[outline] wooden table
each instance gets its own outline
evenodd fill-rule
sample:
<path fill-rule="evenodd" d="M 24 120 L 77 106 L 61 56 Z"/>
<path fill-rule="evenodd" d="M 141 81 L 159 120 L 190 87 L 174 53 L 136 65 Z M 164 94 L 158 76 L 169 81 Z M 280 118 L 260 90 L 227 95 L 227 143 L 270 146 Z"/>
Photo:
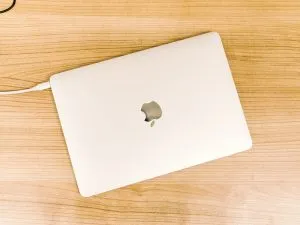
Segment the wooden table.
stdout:
<path fill-rule="evenodd" d="M 120 189 L 91 198 L 83 198 L 78 193 L 64 140 L 50 90 L 46 91 L 15 96 L 0 96 L 0 225 L 30 224 L 50 225 L 139 224 L 171 224 L 268 225 L 300 225 L 300 1 L 267 0 L 263 1 L 230 0 L 226 1 L 166 0 L 114 0 L 110 1 L 98 0 L 17 0 L 16 7 L 10 12 L 0 15 L 0 90 L 25 88 L 47 80 L 52 74 L 165 43 L 209 31 L 216 31 L 221 34 L 244 110 L 247 118 L 254 143 L 253 150 Z"/>

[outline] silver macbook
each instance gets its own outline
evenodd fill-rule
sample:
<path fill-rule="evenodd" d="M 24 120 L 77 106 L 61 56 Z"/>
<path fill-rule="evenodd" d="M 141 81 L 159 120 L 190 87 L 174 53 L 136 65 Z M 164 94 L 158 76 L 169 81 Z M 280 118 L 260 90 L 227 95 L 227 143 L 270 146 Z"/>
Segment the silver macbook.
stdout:
<path fill-rule="evenodd" d="M 90 196 L 182 169 L 249 149 L 252 143 L 243 112 L 222 44 L 220 37 L 216 32 L 205 34 L 94 64 L 58 74 L 51 77 L 50 82 L 69 153 L 80 193 L 84 196 Z"/>

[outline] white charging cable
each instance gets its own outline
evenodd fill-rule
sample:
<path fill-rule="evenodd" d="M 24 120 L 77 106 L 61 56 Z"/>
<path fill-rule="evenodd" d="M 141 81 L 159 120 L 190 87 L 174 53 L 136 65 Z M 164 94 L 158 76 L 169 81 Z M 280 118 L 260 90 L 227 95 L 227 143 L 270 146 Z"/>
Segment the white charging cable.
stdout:
<path fill-rule="evenodd" d="M 9 91 L 0 92 L 0 95 L 9 95 L 25 93 L 30 92 L 36 91 L 40 91 L 45 90 L 51 88 L 49 80 L 48 82 L 41 83 L 31 88 L 21 90 Z"/>

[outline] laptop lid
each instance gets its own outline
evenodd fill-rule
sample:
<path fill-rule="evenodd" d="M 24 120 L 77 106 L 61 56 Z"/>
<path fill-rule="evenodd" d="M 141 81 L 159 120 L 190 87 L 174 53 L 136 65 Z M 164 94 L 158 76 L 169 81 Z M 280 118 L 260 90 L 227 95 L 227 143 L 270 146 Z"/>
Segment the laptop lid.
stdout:
<path fill-rule="evenodd" d="M 202 163 L 249 149 L 251 145 L 251 139 L 223 47 L 218 33 L 205 34 L 120 57 L 61 73 L 51 77 L 50 82 L 66 142 L 80 193 L 84 196 L 90 196 Z"/>

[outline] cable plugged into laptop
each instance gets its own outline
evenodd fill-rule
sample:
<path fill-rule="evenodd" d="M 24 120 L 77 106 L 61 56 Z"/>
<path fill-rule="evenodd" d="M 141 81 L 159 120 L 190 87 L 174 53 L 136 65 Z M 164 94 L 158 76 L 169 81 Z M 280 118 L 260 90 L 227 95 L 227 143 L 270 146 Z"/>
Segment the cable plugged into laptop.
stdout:
<path fill-rule="evenodd" d="M 10 91 L 0 92 L 0 95 L 10 95 L 26 93 L 28 92 L 39 91 L 45 90 L 51 88 L 50 83 L 48 80 L 47 82 L 41 83 L 31 88 L 20 90 Z"/>

